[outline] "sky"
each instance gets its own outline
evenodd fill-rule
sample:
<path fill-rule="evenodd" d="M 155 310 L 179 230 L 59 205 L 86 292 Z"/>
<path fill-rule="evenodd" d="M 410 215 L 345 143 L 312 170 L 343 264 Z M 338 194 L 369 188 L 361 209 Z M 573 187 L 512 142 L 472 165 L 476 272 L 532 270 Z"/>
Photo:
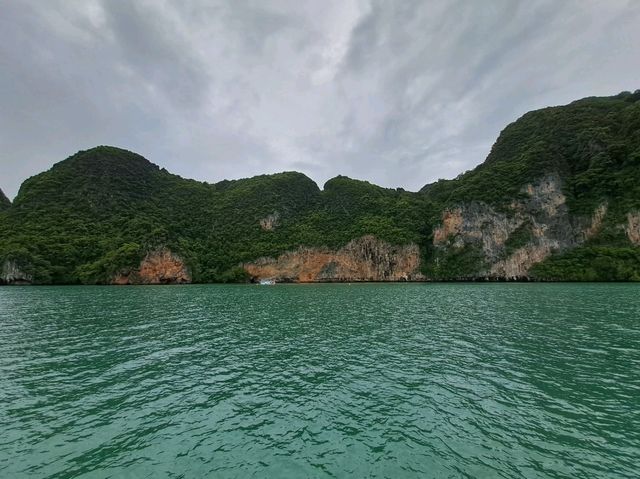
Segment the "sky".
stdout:
<path fill-rule="evenodd" d="M 0 7 L 0 188 L 12 199 L 23 181 L 80 150 L 103 144 L 126 148 L 181 176 L 212 182 L 290 170 L 302 171 L 322 186 L 326 180 L 340 174 L 386 186 L 415 190 L 440 178 L 452 178 L 482 162 L 502 129 L 529 110 L 565 103 L 587 96 L 609 95 L 640 88 L 640 1 L 634 0 L 385 0 L 256 0 L 2 0 Z"/>

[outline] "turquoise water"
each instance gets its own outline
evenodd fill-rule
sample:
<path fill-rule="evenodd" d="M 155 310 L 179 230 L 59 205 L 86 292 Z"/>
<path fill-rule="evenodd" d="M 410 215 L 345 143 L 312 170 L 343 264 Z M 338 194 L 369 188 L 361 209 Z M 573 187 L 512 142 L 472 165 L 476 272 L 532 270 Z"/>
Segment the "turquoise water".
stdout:
<path fill-rule="evenodd" d="M 366 284 L 362 285 L 192 286 L 162 287 L 0 287 L 0 477 L 154 477 L 379 477 L 632 478 L 640 471 L 640 286 L 628 284 Z"/>

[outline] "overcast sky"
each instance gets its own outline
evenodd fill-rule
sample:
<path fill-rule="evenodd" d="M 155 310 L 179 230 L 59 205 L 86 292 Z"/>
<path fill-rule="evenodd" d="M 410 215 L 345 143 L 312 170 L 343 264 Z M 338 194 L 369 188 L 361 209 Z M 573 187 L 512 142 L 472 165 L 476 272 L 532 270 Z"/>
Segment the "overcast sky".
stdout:
<path fill-rule="evenodd" d="M 321 185 L 330 177 L 341 174 L 391 187 L 401 186 L 413 190 L 439 178 L 451 178 L 483 161 L 501 129 L 527 111 L 592 95 L 608 95 L 640 88 L 640 0 L 423 0 L 205 1 L 115 0 L 1 0 L 0 11 L 0 186 L 11 199 L 22 181 L 81 149 L 103 144 L 125 147 L 182 176 L 211 182 L 287 170 L 303 171 Z"/>

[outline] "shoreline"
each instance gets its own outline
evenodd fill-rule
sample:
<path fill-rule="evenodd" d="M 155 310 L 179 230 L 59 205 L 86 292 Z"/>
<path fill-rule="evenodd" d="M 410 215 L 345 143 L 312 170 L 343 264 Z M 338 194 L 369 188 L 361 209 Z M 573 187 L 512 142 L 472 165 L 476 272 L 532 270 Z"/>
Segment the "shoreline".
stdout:
<path fill-rule="evenodd" d="M 524 280 L 494 279 L 469 279 L 465 280 L 422 280 L 400 281 L 316 281 L 278 282 L 268 285 L 262 285 L 256 282 L 202 282 L 180 283 L 150 283 L 128 284 L 84 284 L 80 283 L 24 284 L 0 284 L 0 288 L 59 287 L 72 287 L 76 286 L 95 287 L 137 287 L 164 286 L 169 287 L 215 285 L 252 286 L 310 285 L 356 285 L 379 284 L 568 284 L 572 283 L 579 284 L 640 284 L 640 281 L 592 281 L 570 280 L 538 280 L 534 279 Z"/>

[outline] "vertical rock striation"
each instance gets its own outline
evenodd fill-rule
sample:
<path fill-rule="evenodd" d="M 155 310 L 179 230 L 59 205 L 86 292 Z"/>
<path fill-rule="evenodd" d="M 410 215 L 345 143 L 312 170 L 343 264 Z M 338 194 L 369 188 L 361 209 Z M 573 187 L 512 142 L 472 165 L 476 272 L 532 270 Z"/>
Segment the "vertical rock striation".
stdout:
<path fill-rule="evenodd" d="M 277 211 L 259 220 L 260 227 L 264 231 L 271 231 L 275 229 L 279 225 L 280 215 Z"/>
<path fill-rule="evenodd" d="M 601 204 L 594 212 L 591 218 L 576 218 L 569 215 L 565 197 L 561 189 L 561 181 L 558 175 L 548 175 L 535 184 L 526 185 L 522 191 L 524 198 L 513 201 L 505 212 L 497 211 L 485 203 L 471 202 L 443 212 L 441 224 L 433 230 L 433 243 L 436 259 L 466 248 L 474 249 L 482 260 L 475 271 L 465 271 L 467 279 L 488 278 L 513 280 L 528 279 L 530 268 L 555 253 L 577 246 L 598 233 L 607 212 L 607 204 Z"/>
<path fill-rule="evenodd" d="M 624 227 L 628 238 L 631 243 L 636 246 L 640 246 L 640 212 L 630 212 L 627 216 L 627 223 Z"/>
<path fill-rule="evenodd" d="M 8 260 L 4 262 L 0 276 L 0 284 L 13 285 L 27 285 L 33 283 L 33 277 L 24 271 L 17 261 L 13 260 Z"/>
<path fill-rule="evenodd" d="M 420 251 L 416 244 L 399 246 L 391 245 L 369 235 L 353 240 L 339 250 L 332 250 L 325 248 L 308 248 L 304 247 L 283 254 L 277 258 L 264 258 L 243 265 L 248 274 L 255 280 L 269 278 L 279 282 L 348 282 L 371 281 L 413 281 L 425 279 L 420 273 Z"/>
<path fill-rule="evenodd" d="M 191 283 L 192 280 L 191 275 L 183 259 L 166 248 L 161 249 L 148 253 L 141 262 L 138 270 L 126 271 L 122 271 L 114 277 L 112 283 L 118 285 L 141 284 L 180 284 Z"/>

